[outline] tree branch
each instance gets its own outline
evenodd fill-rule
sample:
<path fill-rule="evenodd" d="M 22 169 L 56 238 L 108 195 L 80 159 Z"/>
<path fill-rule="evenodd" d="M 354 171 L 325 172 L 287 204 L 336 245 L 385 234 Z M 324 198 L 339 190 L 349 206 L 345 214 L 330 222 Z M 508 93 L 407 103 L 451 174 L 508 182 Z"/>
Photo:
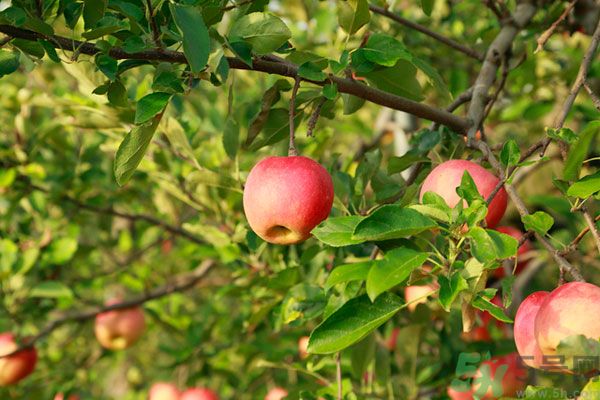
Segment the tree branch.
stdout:
<path fill-rule="evenodd" d="M 375 13 L 386 17 L 400 24 L 424 34 L 466 55 L 479 61 L 483 61 L 485 57 L 477 51 L 471 48 L 431 30 L 424 26 L 404 18 L 392 12 L 385 8 L 370 4 L 369 9 Z"/>
<path fill-rule="evenodd" d="M 600 111 L 600 99 L 593 91 L 586 78 L 583 84 L 586 90 L 591 98 L 593 103 L 596 108 Z"/>
<path fill-rule="evenodd" d="M 373 103 L 409 113 L 421 118 L 437 122 L 446 126 L 461 134 L 466 134 L 469 124 L 467 120 L 431 106 L 424 104 L 371 87 L 351 79 L 330 76 L 322 82 L 308 81 L 320 86 L 330 83 L 336 84 L 339 92 L 349 94 L 369 101 Z M 79 54 L 95 55 L 101 51 L 92 43 L 79 41 L 53 35 L 48 36 L 35 32 L 7 25 L 0 25 L 0 32 L 10 36 L 33 41 L 40 39 L 48 40 L 54 47 L 75 52 Z M 253 60 L 252 66 L 247 65 L 244 61 L 235 57 L 228 57 L 227 60 L 231 69 L 249 70 L 295 78 L 298 76 L 298 66 L 288 62 L 273 61 L 272 57 L 265 56 Z M 164 49 L 156 50 L 156 49 L 133 53 L 126 53 L 122 48 L 114 47 L 107 52 L 111 57 L 117 59 L 132 59 L 187 64 L 186 56 L 181 52 Z"/>
<path fill-rule="evenodd" d="M 556 29 L 560 23 L 564 20 L 576 4 L 578 0 L 572 0 L 567 6 L 563 12 L 556 21 L 553 22 L 549 28 L 545 31 L 540 36 L 537 40 L 537 47 L 534 54 L 542 50 L 545 44 L 553 34 Z"/>
<path fill-rule="evenodd" d="M 171 282 L 151 290 L 145 294 L 134 297 L 129 300 L 114 304 L 100 307 L 95 307 L 84 310 L 79 310 L 62 313 L 50 322 L 34 336 L 24 340 L 21 346 L 11 353 L 0 356 L 0 358 L 11 356 L 27 348 L 31 347 L 38 341 L 48 335 L 56 329 L 69 322 L 83 322 L 92 318 L 101 313 L 114 310 L 120 310 L 138 306 L 148 301 L 162 297 L 177 292 L 185 291 L 192 288 L 197 283 L 205 277 L 208 273 L 216 264 L 213 260 L 205 260 L 195 269 L 191 272 L 174 278 Z"/>
<path fill-rule="evenodd" d="M 157 24 L 155 19 L 153 6 L 152 4 L 152 0 L 146 0 L 147 7 L 148 13 L 148 18 L 151 28 L 155 45 L 159 48 L 163 47 L 162 43 L 160 39 L 160 31 Z"/>

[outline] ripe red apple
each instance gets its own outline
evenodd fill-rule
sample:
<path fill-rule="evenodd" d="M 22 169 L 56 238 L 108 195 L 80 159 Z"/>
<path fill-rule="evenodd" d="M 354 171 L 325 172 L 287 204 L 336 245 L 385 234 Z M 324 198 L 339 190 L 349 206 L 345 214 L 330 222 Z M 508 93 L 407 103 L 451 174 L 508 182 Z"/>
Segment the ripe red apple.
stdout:
<path fill-rule="evenodd" d="M 152 385 L 150 389 L 149 394 L 148 400 L 180 400 L 180 392 L 176 386 L 170 383 L 162 382 L 157 382 Z"/>
<path fill-rule="evenodd" d="M 525 254 L 532 250 L 532 246 L 530 241 L 526 240 L 518 249 L 517 254 L 517 265 L 515 271 L 515 275 L 521 272 L 525 268 L 528 263 L 528 260 L 521 261 L 521 257 Z M 516 228 L 511 226 L 499 226 L 494 229 L 502 233 L 507 234 L 518 240 L 520 240 L 523 235 L 523 232 Z M 501 267 L 494 270 L 494 276 L 499 279 L 503 278 L 505 274 L 504 268 Z"/>
<path fill-rule="evenodd" d="M 309 354 L 307 350 L 308 349 L 309 337 L 307 336 L 302 336 L 298 341 L 298 352 L 301 359 L 303 359 L 307 358 Z"/>
<path fill-rule="evenodd" d="M 210 389 L 199 387 L 201 388 L 191 388 L 182 393 L 180 400 L 219 400 L 218 395 Z"/>
<path fill-rule="evenodd" d="M 400 332 L 400 328 L 396 327 L 392 329 L 390 336 L 386 342 L 386 347 L 391 351 L 395 350 L 397 343 L 398 337 Z"/>
<path fill-rule="evenodd" d="M 514 322 L 514 338 L 517 349 L 525 364 L 538 369 L 542 365 L 543 355 L 537 343 L 535 335 L 535 321 L 539 310 L 543 302 L 550 293 L 542 290 L 531 294 L 521 303 L 517 311 Z"/>
<path fill-rule="evenodd" d="M 95 325 L 95 334 L 97 339 L 102 346 L 108 349 L 115 350 L 121 350 L 129 347 L 135 343 L 141 336 L 145 329 L 145 322 L 144 313 L 141 307 L 126 308 L 128 309 L 113 310 L 101 313 L 96 316 Z M 106 303 L 108 305 L 117 304 L 122 300 L 114 299 Z"/>
<path fill-rule="evenodd" d="M 326 218 L 330 213 L 334 197 L 333 183 L 330 175 L 321 165 L 309 158 L 301 156 L 291 156 L 289 157 L 267 157 L 254 166 L 249 175 L 244 189 L 243 200 L 244 210 L 250 226 L 256 234 L 269 243 L 280 244 L 292 244 L 304 241 L 310 237 L 311 230 Z"/>
<path fill-rule="evenodd" d="M 440 287 L 436 282 L 425 285 L 419 285 L 407 286 L 404 291 L 405 291 L 405 299 L 407 303 L 411 303 L 407 307 L 410 312 L 414 312 L 418 305 L 419 304 L 427 304 L 427 299 L 426 295 L 431 294 L 431 292 L 436 290 Z"/>
<path fill-rule="evenodd" d="M 18 382 L 33 372 L 37 361 L 37 351 L 33 348 L 20 351 L 12 356 L 0 358 L 0 386 L 10 385 Z M 0 334 L 0 356 L 10 354 L 19 348 L 12 333 L 6 332 Z"/>
<path fill-rule="evenodd" d="M 501 396 L 512 397 L 516 395 L 518 391 L 523 390 L 526 386 L 527 373 L 525 368 L 521 365 L 518 353 L 511 353 L 505 356 L 493 357 L 489 360 L 482 362 L 473 379 L 471 390 L 464 392 L 460 392 L 448 386 L 447 393 L 451 400 L 472 400 L 475 394 L 477 394 L 481 400 L 488 400 L 500 398 L 500 396 L 494 396 L 493 386 L 501 388 Z M 479 391 L 485 391 L 482 393 L 477 393 Z M 504 366 L 506 370 L 503 374 Z"/>
<path fill-rule="evenodd" d="M 456 188 L 460 186 L 464 172 L 468 171 L 472 178 L 479 192 L 484 199 L 487 199 L 499 182 L 498 178 L 487 170 L 479 165 L 473 162 L 465 160 L 450 160 L 442 163 L 432 170 L 423 183 L 420 193 L 421 201 L 425 192 L 433 192 L 441 196 L 450 207 L 455 207 L 461 199 L 456 192 Z M 504 188 L 501 188 L 495 196 L 488 208 L 486 219 L 487 227 L 495 227 L 504 214 L 507 206 L 507 194 Z"/>
<path fill-rule="evenodd" d="M 288 395 L 288 391 L 280 387 L 275 387 L 271 389 L 270 389 L 266 396 L 265 396 L 264 400 L 281 400 L 285 399 Z"/>
<path fill-rule="evenodd" d="M 600 287 L 584 282 L 570 282 L 559 287 L 546 296 L 540 306 L 535 318 L 535 335 L 539 348 L 544 355 L 555 355 L 557 347 L 562 340 L 574 335 L 583 335 L 590 339 L 596 340 L 600 339 L 600 319 L 596 317 L 600 314 Z"/>

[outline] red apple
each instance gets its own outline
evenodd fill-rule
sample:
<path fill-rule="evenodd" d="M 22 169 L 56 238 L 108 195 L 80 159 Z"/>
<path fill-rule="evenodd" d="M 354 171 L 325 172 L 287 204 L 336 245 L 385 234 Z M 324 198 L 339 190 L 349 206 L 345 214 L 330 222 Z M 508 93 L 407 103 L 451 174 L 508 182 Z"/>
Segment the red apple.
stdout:
<path fill-rule="evenodd" d="M 220 400 L 217 394 L 211 390 L 206 388 L 191 388 L 182 393 L 180 400 Z"/>
<path fill-rule="evenodd" d="M 531 294 L 521 303 L 517 311 L 514 322 L 514 338 L 517 349 L 525 364 L 538 369 L 542 364 L 543 356 L 542 352 L 537 343 L 535 335 L 535 321 L 539 310 L 543 302 L 550 293 L 542 290 Z"/>
<path fill-rule="evenodd" d="M 525 254 L 532 250 L 532 246 L 530 241 L 526 240 L 518 249 L 517 254 L 517 265 L 515 270 L 515 274 L 519 273 L 525 268 L 528 263 L 528 260 L 521 261 L 521 257 Z M 509 226 L 499 226 L 494 229 L 502 233 L 507 234 L 518 240 L 520 240 L 523 234 L 519 229 Z M 505 273 L 504 268 L 501 267 L 494 270 L 494 276 L 499 279 L 504 277 Z"/>
<path fill-rule="evenodd" d="M 600 319 L 596 317 L 600 314 L 600 287 L 584 282 L 571 282 L 563 285 L 551 292 L 542 302 L 535 318 L 535 335 L 539 348 L 544 355 L 556 355 L 556 349 L 562 340 L 574 335 L 583 335 L 590 339 L 596 340 L 600 339 Z"/>
<path fill-rule="evenodd" d="M 450 387 L 447 388 L 447 393 L 451 400 L 470 400 L 474 399 L 474 395 L 478 395 L 481 400 L 487 400 L 496 399 L 503 396 L 510 397 L 515 396 L 519 390 L 523 390 L 526 386 L 527 373 L 525 368 L 521 365 L 518 353 L 511 353 L 505 356 L 493 357 L 489 360 L 482 362 L 476 373 L 470 390 L 465 392 L 460 392 Z M 494 396 L 494 387 L 500 388 L 501 396 Z M 481 391 L 484 393 L 477 393 Z"/>
<path fill-rule="evenodd" d="M 285 399 L 288 395 L 288 391 L 280 387 L 275 387 L 271 389 L 270 389 L 266 396 L 265 396 L 264 400 L 281 400 Z"/>
<path fill-rule="evenodd" d="M 35 367 L 37 360 L 37 353 L 34 348 L 30 348 L 18 352 L 10 356 L 0 358 L 0 386 L 10 385 L 16 383 L 31 374 Z M 6 332 L 0 334 L 0 356 L 10 354 L 19 348 L 12 333 Z"/>
<path fill-rule="evenodd" d="M 398 337 L 400 332 L 400 328 L 396 327 L 394 327 L 389 337 L 386 342 L 386 347 L 391 351 L 395 350 L 397 343 Z"/>
<path fill-rule="evenodd" d="M 404 291 L 405 293 L 405 299 L 407 303 L 409 303 L 407 307 L 410 312 L 414 312 L 418 305 L 419 304 L 427 304 L 427 299 L 426 294 L 434 295 L 430 292 L 435 291 L 440 287 L 436 282 L 425 285 L 419 285 L 407 286 Z"/>
<path fill-rule="evenodd" d="M 145 329 L 145 322 L 144 313 L 141 307 L 134 307 L 130 308 L 109 311 L 98 314 L 95 321 L 95 334 L 97 339 L 103 347 L 113 350 L 121 350 L 129 347 L 135 343 L 141 336 Z M 108 305 L 117 304 L 122 300 L 114 299 L 106 303 Z"/>
<path fill-rule="evenodd" d="M 298 352 L 301 359 L 303 359 L 307 358 L 309 354 L 307 350 L 308 349 L 309 337 L 307 336 L 302 336 L 298 341 Z"/>
<path fill-rule="evenodd" d="M 157 382 L 152 385 L 149 392 L 148 400 L 180 400 L 180 393 L 176 386 L 170 383 L 162 382 Z"/>
<path fill-rule="evenodd" d="M 65 398 L 64 394 L 63 393 L 59 393 L 55 395 L 54 400 L 80 400 L 80 398 L 78 395 L 72 394 Z"/>
<path fill-rule="evenodd" d="M 498 178 L 487 170 L 479 165 L 473 162 L 465 160 L 449 160 L 435 167 L 426 178 L 421 188 L 420 195 L 421 201 L 425 192 L 433 192 L 441 196 L 450 207 L 455 207 L 461 199 L 456 192 L 456 188 L 460 186 L 464 172 L 468 171 L 472 178 L 479 192 L 484 199 L 487 199 L 499 182 Z M 487 227 L 495 227 L 504 214 L 507 206 L 507 194 L 504 188 L 501 188 L 495 196 L 488 208 L 488 213 L 486 217 Z"/>
<path fill-rule="evenodd" d="M 333 183 L 330 175 L 321 165 L 309 158 L 301 156 L 291 156 L 289 157 L 267 157 L 254 166 L 249 175 L 244 189 L 243 200 L 244 210 L 250 226 L 256 234 L 269 243 L 288 245 L 304 241 L 310 237 L 311 230 L 329 216 L 334 196 Z"/>

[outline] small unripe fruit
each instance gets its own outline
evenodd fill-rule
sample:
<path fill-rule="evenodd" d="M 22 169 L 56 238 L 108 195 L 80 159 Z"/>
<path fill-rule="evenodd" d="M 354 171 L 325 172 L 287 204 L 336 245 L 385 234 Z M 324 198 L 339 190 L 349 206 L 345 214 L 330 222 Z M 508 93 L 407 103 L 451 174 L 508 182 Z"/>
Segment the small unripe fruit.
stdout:
<path fill-rule="evenodd" d="M 129 308 L 109 311 L 98 314 L 95 321 L 95 334 L 97 339 L 102 346 L 108 349 L 115 350 L 121 350 L 129 347 L 135 343 L 141 336 L 145 329 L 145 320 L 143 311 L 141 307 L 133 307 Z M 118 304 L 120 300 L 114 300 L 108 301 L 107 305 Z"/>
<path fill-rule="evenodd" d="M 443 198 L 449 207 L 455 207 L 461 200 L 460 196 L 456 193 L 456 189 L 460 186 L 461 181 L 465 171 L 469 173 L 473 180 L 477 188 L 480 195 L 486 200 L 491 194 L 499 182 L 498 178 L 490 172 L 476 163 L 465 160 L 450 160 L 439 165 L 432 170 L 423 183 L 420 193 L 421 201 L 425 192 L 434 192 Z M 486 221 L 488 227 L 492 227 L 496 226 L 504 214 L 507 206 L 507 193 L 503 187 L 496 194 L 489 206 Z"/>
<path fill-rule="evenodd" d="M 333 202 L 334 196 L 333 183 L 330 175 L 321 165 L 309 158 L 301 156 L 292 156 L 288 157 L 267 157 L 254 166 L 249 175 L 244 190 L 243 201 L 245 213 L 250 226 L 255 233 L 269 243 L 288 245 L 304 241 L 310 237 L 312 229 L 329 216 Z"/>
<path fill-rule="evenodd" d="M 37 351 L 33 348 L 29 348 L 18 352 L 10 356 L 0 358 L 0 386 L 5 386 L 14 384 L 23 379 L 32 373 L 37 362 Z M 12 353 L 19 348 L 12 333 L 7 332 L 0 334 L 0 356 L 7 355 Z"/>

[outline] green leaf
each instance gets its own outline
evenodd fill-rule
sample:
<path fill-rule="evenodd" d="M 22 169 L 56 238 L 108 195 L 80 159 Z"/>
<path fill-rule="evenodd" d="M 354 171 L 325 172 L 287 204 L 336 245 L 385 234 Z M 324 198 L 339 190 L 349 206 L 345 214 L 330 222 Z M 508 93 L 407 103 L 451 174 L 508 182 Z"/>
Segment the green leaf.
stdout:
<path fill-rule="evenodd" d="M 19 58 L 19 52 L 12 52 L 0 49 L 0 78 L 4 76 L 12 73 L 16 71 L 20 65 Z"/>
<path fill-rule="evenodd" d="M 581 399 L 596 399 L 600 398 L 600 381 L 597 377 L 589 380 L 590 381 L 586 384 L 581 393 L 580 396 Z"/>
<path fill-rule="evenodd" d="M 10 272 L 13 265 L 17 260 L 18 251 L 19 251 L 18 247 L 15 243 L 8 239 L 0 239 L 0 272 L 6 274 Z"/>
<path fill-rule="evenodd" d="M 500 321 L 508 323 L 513 323 L 513 320 L 504 313 L 503 309 L 498 306 L 494 304 L 484 297 L 477 295 L 471 304 L 476 308 L 482 311 L 486 311 L 490 313 L 494 318 Z"/>
<path fill-rule="evenodd" d="M 347 216 L 343 217 L 331 217 L 327 219 L 312 230 L 312 234 L 320 241 L 330 246 L 337 247 L 347 246 L 355 244 L 361 243 L 365 240 L 361 240 L 352 238 L 353 233 L 356 227 L 364 217 L 359 216 Z"/>
<path fill-rule="evenodd" d="M 456 190 L 460 197 L 466 200 L 468 204 L 472 204 L 476 200 L 484 200 L 479 192 L 477 187 L 468 171 L 465 170 L 461 179 L 461 184 Z"/>
<path fill-rule="evenodd" d="M 428 16 L 430 16 L 433 9 L 434 4 L 434 0 L 421 0 L 421 6 L 424 13 Z"/>
<path fill-rule="evenodd" d="M 584 374 L 596 369 L 597 365 L 592 365 L 597 361 L 600 356 L 600 343 L 597 338 L 588 338 L 584 335 L 571 335 L 561 340 L 556 349 L 556 354 L 560 356 L 564 356 L 565 360 L 562 364 L 566 365 L 569 370 L 579 374 Z M 592 357 L 592 359 L 586 359 L 586 357 Z"/>
<path fill-rule="evenodd" d="M 39 40 L 38 43 L 40 43 L 48 56 L 53 62 L 60 63 L 60 59 L 54 47 L 49 41 L 43 40 Z"/>
<path fill-rule="evenodd" d="M 114 167 L 114 172 L 117 183 L 122 187 L 130 179 L 143 157 L 149 145 L 155 131 L 160 121 L 160 117 L 156 117 L 151 121 L 143 125 L 135 126 L 125 137 L 119 147 L 115 156 Z"/>
<path fill-rule="evenodd" d="M 484 229 L 480 227 L 475 227 L 470 230 L 468 235 L 471 239 L 471 251 L 474 257 L 479 261 L 483 263 L 487 263 L 512 257 L 516 255 L 517 251 L 518 241 L 510 235 L 507 235 L 494 230 Z"/>
<path fill-rule="evenodd" d="M 172 95 L 170 93 L 160 92 L 154 92 L 143 97 L 138 101 L 136 110 L 135 119 L 135 124 L 142 124 L 148 121 L 157 115 L 163 112 Z"/>
<path fill-rule="evenodd" d="M 360 109 L 365 104 L 366 100 L 362 98 L 344 93 L 342 94 L 343 106 L 343 111 L 344 115 L 348 115 L 352 114 Z"/>
<path fill-rule="evenodd" d="M 276 143 L 289 137 L 289 112 L 287 109 L 279 108 L 275 108 L 270 110 L 262 130 L 261 140 L 256 140 L 248 147 L 252 151 L 258 150 L 262 147 Z M 303 116 L 303 112 L 296 112 L 294 120 L 295 122 L 295 126 L 298 126 Z"/>
<path fill-rule="evenodd" d="M 235 22 L 231 28 L 229 36 L 233 41 L 242 40 L 252 45 L 253 52 L 259 55 L 268 54 L 278 49 L 291 38 L 291 32 L 284 22 L 278 17 L 270 14 L 262 13 L 252 13 L 243 16 Z"/>
<path fill-rule="evenodd" d="M 353 34 L 370 21 L 370 14 L 367 0 L 347 0 L 338 2 L 338 16 L 339 24 L 342 28 L 345 31 L 349 34 Z"/>
<path fill-rule="evenodd" d="M 358 223 L 351 239 L 363 241 L 376 241 L 403 238 L 413 236 L 419 233 L 437 226 L 434 221 L 415 210 L 395 205 L 385 205 L 376 210 L 370 215 Z"/>
<path fill-rule="evenodd" d="M 22 39 L 14 39 L 10 42 L 15 46 L 25 53 L 37 58 L 43 58 L 45 53 L 44 48 L 39 42 Z"/>
<path fill-rule="evenodd" d="M 69 261 L 74 255 L 77 250 L 78 246 L 77 240 L 71 238 L 65 237 L 52 241 L 46 250 L 45 259 L 48 263 L 60 265 L 65 263 Z"/>
<path fill-rule="evenodd" d="M 362 280 L 366 280 L 373 262 L 371 259 L 370 261 L 359 262 L 351 264 L 347 264 L 338 266 L 333 269 L 327 279 L 325 285 L 325 289 L 328 289 L 337 284 L 351 281 Z"/>
<path fill-rule="evenodd" d="M 374 261 L 367 278 L 366 289 L 369 298 L 373 301 L 381 294 L 406 280 L 414 270 L 423 265 L 429 254 L 401 247 L 392 250 L 385 254 L 385 259 Z"/>
<path fill-rule="evenodd" d="M 407 169 L 411 166 L 417 163 L 425 162 L 429 163 L 430 159 L 414 152 L 410 151 L 403 155 L 399 157 L 393 156 L 388 161 L 388 174 L 392 175 L 403 171 Z"/>
<path fill-rule="evenodd" d="M 388 320 L 403 307 L 403 301 L 397 296 L 390 293 L 385 293 L 372 303 L 366 295 L 361 296 L 350 300 L 332 314 L 313 331 L 310 337 L 308 352 L 312 354 L 331 354 L 346 348 L 366 337 L 370 333 Z"/>
<path fill-rule="evenodd" d="M 86 30 L 90 29 L 95 26 L 98 21 L 103 17 L 106 9 L 107 4 L 107 0 L 84 0 L 83 11 L 83 17 Z"/>
<path fill-rule="evenodd" d="M 440 304 L 445 310 L 449 312 L 452 305 L 460 293 L 461 292 L 469 288 L 468 283 L 458 270 L 451 275 L 450 279 L 444 275 L 439 275 L 438 278 L 439 289 L 438 298 Z"/>
<path fill-rule="evenodd" d="M 578 140 L 578 136 L 569 128 L 562 128 L 558 130 L 550 128 L 546 128 L 546 132 L 547 136 L 555 140 L 559 140 L 564 142 L 568 144 L 571 144 Z"/>
<path fill-rule="evenodd" d="M 198 170 L 203 169 L 198 162 L 184 130 L 178 120 L 172 117 L 168 117 L 164 124 L 164 131 L 169 141 L 177 151 L 192 161 Z"/>
<path fill-rule="evenodd" d="M 39 284 L 32 288 L 29 294 L 30 297 L 47 298 L 73 298 L 73 293 L 69 287 L 60 282 L 56 281 L 46 281 Z"/>
<path fill-rule="evenodd" d="M 500 160 L 504 166 L 514 166 L 518 164 L 521 156 L 520 149 L 517 143 L 512 138 L 504 144 L 500 154 Z"/>
<path fill-rule="evenodd" d="M 0 20 L 8 22 L 11 25 L 19 27 L 25 23 L 27 19 L 27 15 L 25 11 L 21 8 L 12 6 L 3 10 L 0 14 Z"/>
<path fill-rule="evenodd" d="M 117 76 L 118 66 L 117 60 L 107 55 L 103 54 L 99 54 L 96 58 L 96 64 L 99 70 L 107 76 L 111 81 L 115 81 Z"/>
<path fill-rule="evenodd" d="M 262 98 L 260 110 L 252 120 L 248 132 L 245 144 L 246 147 L 250 146 L 263 128 L 268 120 L 272 107 L 281 97 L 280 93 L 283 91 L 290 90 L 291 86 L 286 80 L 280 79 L 273 84 L 264 94 Z"/>
<path fill-rule="evenodd" d="M 588 175 L 571 185 L 567 191 L 567 195 L 577 197 L 584 199 L 589 197 L 593 194 L 600 191 L 600 171 L 597 171 L 595 174 Z"/>
<path fill-rule="evenodd" d="M 564 165 L 564 170 L 563 179 L 567 181 L 575 181 L 579 179 L 580 170 L 584 160 L 585 160 L 593 142 L 594 138 L 600 129 L 600 121 L 593 121 L 588 123 L 579 136 L 579 140 L 571 146 L 567 159 Z"/>
<path fill-rule="evenodd" d="M 391 36 L 379 33 L 374 33 L 369 38 L 365 46 L 361 50 L 364 54 L 365 59 L 377 64 L 388 67 L 393 67 L 399 59 L 404 59 L 408 61 L 412 61 L 412 55 L 406 48 L 403 43 Z"/>
<path fill-rule="evenodd" d="M 375 355 L 376 344 L 376 340 L 375 334 L 369 334 L 366 338 L 351 347 L 351 367 L 353 376 L 357 379 L 362 379 L 363 375 L 373 360 Z"/>
<path fill-rule="evenodd" d="M 107 97 L 110 103 L 120 107 L 124 107 L 128 106 L 128 102 L 126 89 L 120 81 L 115 81 L 108 86 Z"/>
<path fill-rule="evenodd" d="M 239 125 L 235 119 L 231 117 L 228 117 L 226 122 L 224 131 L 223 136 L 223 146 L 227 154 L 231 159 L 235 159 L 239 145 L 239 135 L 240 129 Z"/>
<path fill-rule="evenodd" d="M 298 69 L 298 75 L 303 78 L 311 81 L 320 82 L 327 78 L 327 74 L 326 74 L 314 63 L 309 61 L 302 64 Z"/>
<path fill-rule="evenodd" d="M 553 217 L 547 213 L 542 211 L 538 211 L 533 214 L 523 216 L 521 219 L 523 223 L 526 230 L 533 230 L 541 235 L 545 235 L 552 227 L 554 223 Z"/>
<path fill-rule="evenodd" d="M 326 99 L 333 100 L 337 97 L 338 93 L 337 85 L 335 83 L 331 83 L 323 86 L 323 92 L 322 90 L 323 95 Z"/>
<path fill-rule="evenodd" d="M 421 87 L 416 77 L 417 73 L 416 69 L 413 64 L 405 60 L 399 60 L 394 66 L 389 68 L 381 67 L 369 72 L 360 75 L 365 77 L 370 84 L 381 90 L 400 96 L 406 97 L 413 100 L 418 101 L 422 100 Z"/>
<path fill-rule="evenodd" d="M 191 6 L 187 6 L 176 4 L 169 4 L 170 10 L 175 22 L 183 37 L 183 51 L 190 65 L 192 72 L 198 73 L 204 69 L 208 61 L 210 50 L 210 39 L 208 31 L 199 8 Z"/>
<path fill-rule="evenodd" d="M 417 57 L 413 56 L 411 61 L 413 65 L 424 73 L 428 79 L 429 83 L 441 94 L 446 98 L 450 97 L 450 92 L 447 86 L 439 72 L 427 62 Z"/>

